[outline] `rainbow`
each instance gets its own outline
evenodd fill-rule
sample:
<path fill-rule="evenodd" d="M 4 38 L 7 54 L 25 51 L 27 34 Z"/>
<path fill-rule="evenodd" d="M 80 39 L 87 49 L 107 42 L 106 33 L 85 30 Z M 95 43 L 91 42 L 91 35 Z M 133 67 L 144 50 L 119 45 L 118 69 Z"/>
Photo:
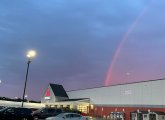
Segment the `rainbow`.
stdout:
<path fill-rule="evenodd" d="M 118 59 L 121 52 L 121 50 L 123 47 L 126 41 L 127 40 L 128 40 L 129 35 L 130 35 L 137 25 L 142 17 L 144 16 L 147 10 L 147 7 L 144 7 L 140 14 L 138 15 L 134 21 L 130 26 L 128 30 L 123 36 L 120 43 L 119 44 L 116 50 L 112 59 L 112 61 L 109 67 L 106 77 L 104 81 L 104 86 L 109 86 L 110 84 L 110 80 L 111 82 L 113 70 L 117 60 Z"/>

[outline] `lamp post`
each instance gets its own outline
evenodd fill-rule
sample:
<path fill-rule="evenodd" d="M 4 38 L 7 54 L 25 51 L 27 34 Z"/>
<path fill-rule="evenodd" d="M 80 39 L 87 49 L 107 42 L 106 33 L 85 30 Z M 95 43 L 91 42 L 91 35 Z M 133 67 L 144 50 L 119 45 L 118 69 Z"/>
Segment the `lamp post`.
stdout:
<path fill-rule="evenodd" d="M 28 60 L 27 65 L 26 77 L 25 81 L 23 94 L 22 99 L 22 108 L 24 104 L 25 95 L 26 89 L 27 80 L 28 76 L 29 66 L 32 61 L 32 57 L 33 59 L 36 55 L 36 52 L 34 50 L 30 50 L 29 52 L 28 50 L 26 57 L 27 55 Z"/>

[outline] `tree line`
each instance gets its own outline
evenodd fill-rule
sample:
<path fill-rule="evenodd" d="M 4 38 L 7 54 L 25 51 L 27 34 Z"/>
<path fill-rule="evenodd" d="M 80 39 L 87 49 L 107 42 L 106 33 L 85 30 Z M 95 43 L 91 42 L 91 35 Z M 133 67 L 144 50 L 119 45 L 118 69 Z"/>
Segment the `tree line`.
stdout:
<path fill-rule="evenodd" d="M 14 99 L 6 97 L 0 97 L 0 100 L 8 101 L 21 102 L 23 101 L 21 98 L 16 98 Z M 41 101 L 29 100 L 25 99 L 24 98 L 24 102 L 37 103 L 41 103 Z"/>

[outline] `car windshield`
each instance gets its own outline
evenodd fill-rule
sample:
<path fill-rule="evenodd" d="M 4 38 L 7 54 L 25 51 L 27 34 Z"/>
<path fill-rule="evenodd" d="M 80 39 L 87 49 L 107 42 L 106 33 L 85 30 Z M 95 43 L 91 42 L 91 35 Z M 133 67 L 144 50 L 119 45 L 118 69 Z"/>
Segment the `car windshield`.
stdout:
<path fill-rule="evenodd" d="M 44 110 L 42 109 L 38 109 L 38 110 L 33 111 L 35 112 L 40 112 Z"/>
<path fill-rule="evenodd" d="M 2 108 L 4 109 L 0 109 L 0 112 L 7 110 L 9 108 Z"/>
<path fill-rule="evenodd" d="M 56 116 L 57 117 L 63 117 L 64 115 L 64 113 L 62 113 Z"/>

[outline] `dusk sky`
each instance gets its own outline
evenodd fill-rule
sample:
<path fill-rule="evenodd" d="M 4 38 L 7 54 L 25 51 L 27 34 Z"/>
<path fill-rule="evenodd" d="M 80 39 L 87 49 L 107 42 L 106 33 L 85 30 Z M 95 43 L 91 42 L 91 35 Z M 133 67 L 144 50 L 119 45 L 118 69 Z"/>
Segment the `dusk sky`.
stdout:
<path fill-rule="evenodd" d="M 0 80 L 2 81 L 0 84 L 0 96 L 11 97 L 9 98 L 22 97 L 26 71 L 27 63 L 26 53 L 29 49 L 33 49 L 37 51 L 37 55 L 30 65 L 26 94 L 28 95 L 28 99 L 40 100 L 43 91 L 49 83 L 62 84 L 66 91 L 104 86 L 108 73 L 108 85 L 118 84 L 142 81 L 165 78 L 165 0 L 0 0 Z M 112 71 L 109 72 L 111 67 Z"/>

